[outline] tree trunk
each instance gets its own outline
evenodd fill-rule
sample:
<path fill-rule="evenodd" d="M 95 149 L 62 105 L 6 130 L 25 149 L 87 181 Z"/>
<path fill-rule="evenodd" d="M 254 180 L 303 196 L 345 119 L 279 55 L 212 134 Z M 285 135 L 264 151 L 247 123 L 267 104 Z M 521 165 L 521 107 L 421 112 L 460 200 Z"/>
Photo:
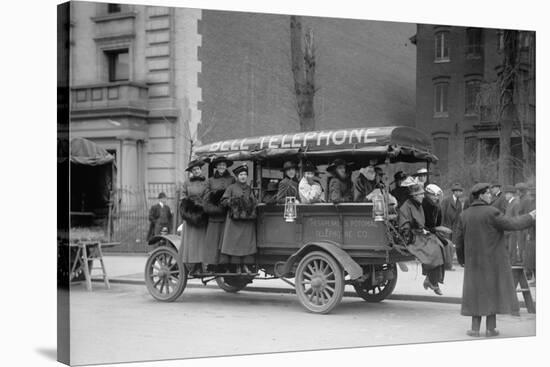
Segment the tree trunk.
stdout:
<path fill-rule="evenodd" d="M 309 29 L 305 38 L 305 53 L 302 44 L 303 35 L 301 17 L 297 16 L 290 16 L 291 59 L 297 110 L 300 124 L 300 131 L 309 131 L 315 129 L 314 112 L 314 103 L 315 83 L 314 79 L 315 71 L 315 57 L 314 53 L 312 32 Z"/>

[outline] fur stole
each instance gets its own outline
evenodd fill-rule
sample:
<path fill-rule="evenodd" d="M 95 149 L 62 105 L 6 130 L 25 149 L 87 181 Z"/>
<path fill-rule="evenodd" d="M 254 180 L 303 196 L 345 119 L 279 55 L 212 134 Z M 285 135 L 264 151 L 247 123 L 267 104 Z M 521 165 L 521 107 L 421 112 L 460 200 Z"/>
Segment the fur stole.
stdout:
<path fill-rule="evenodd" d="M 207 224 L 208 220 L 208 216 L 204 209 L 202 200 L 198 197 L 186 197 L 181 200 L 180 205 L 180 210 L 183 221 L 184 220 L 189 224 L 195 226 L 203 226 Z"/>
<path fill-rule="evenodd" d="M 229 200 L 229 205 L 230 215 L 233 220 L 251 220 L 256 219 L 256 200 L 252 197 L 241 196 L 237 197 L 234 197 Z"/>

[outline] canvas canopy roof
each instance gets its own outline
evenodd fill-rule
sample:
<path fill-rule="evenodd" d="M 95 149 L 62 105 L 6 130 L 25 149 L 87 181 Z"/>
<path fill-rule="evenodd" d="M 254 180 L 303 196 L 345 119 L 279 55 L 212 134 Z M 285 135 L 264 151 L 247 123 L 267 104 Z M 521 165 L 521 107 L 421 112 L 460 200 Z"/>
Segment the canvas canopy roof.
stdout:
<path fill-rule="evenodd" d="M 58 140 L 58 150 L 63 151 L 58 153 L 58 162 L 60 163 L 67 160 L 65 157 L 69 156 L 70 162 L 81 165 L 97 166 L 115 162 L 115 158 L 109 152 L 92 141 L 78 137 L 70 139 L 70 151 L 67 153 L 67 140 Z"/>
<path fill-rule="evenodd" d="M 392 162 L 406 162 L 410 163 L 423 162 L 435 163 L 438 159 L 432 152 L 431 140 L 423 133 L 411 127 L 394 126 L 393 127 L 359 128 L 314 131 L 226 140 L 203 145 L 196 148 L 195 152 L 196 158 L 208 158 L 218 155 L 224 155 L 233 160 L 276 160 L 296 158 L 304 158 L 317 163 L 338 157 L 357 162 L 363 162 L 375 160 L 381 163 L 388 159 Z"/>

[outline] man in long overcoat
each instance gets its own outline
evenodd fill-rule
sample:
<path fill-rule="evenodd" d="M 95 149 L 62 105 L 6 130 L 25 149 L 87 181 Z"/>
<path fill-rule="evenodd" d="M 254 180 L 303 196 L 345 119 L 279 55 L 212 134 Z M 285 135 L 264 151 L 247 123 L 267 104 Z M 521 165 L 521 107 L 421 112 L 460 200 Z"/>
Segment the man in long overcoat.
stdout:
<path fill-rule="evenodd" d="M 464 273 L 463 292 L 461 314 L 472 317 L 472 328 L 466 332 L 470 336 L 479 336 L 482 315 L 486 317 L 486 336 L 490 337 L 500 334 L 496 329 L 496 314 L 515 314 L 520 310 L 514 285 L 511 267 L 505 244 L 504 231 L 521 230 L 531 227 L 535 221 L 535 212 L 513 218 L 508 218 L 491 204 L 490 183 L 479 183 L 474 185 L 471 191 L 473 201 L 470 207 L 461 214 L 456 242 L 458 260 L 465 268 Z"/>
<path fill-rule="evenodd" d="M 452 230 L 451 239 L 454 243 L 456 236 L 459 217 L 463 210 L 463 187 L 458 183 L 454 183 L 451 188 L 451 195 L 446 197 L 441 201 L 442 221 L 442 225 Z M 453 264 L 454 250 L 453 246 L 446 246 L 445 250 L 446 252 L 446 270 L 453 270 Z"/>
<path fill-rule="evenodd" d="M 148 240 L 154 236 L 159 234 L 163 228 L 166 228 L 168 233 L 171 233 L 172 221 L 173 215 L 170 208 L 166 203 L 167 199 L 165 192 L 161 192 L 158 196 L 159 202 L 151 207 L 149 213 L 149 220 L 150 224 L 147 238 Z"/>

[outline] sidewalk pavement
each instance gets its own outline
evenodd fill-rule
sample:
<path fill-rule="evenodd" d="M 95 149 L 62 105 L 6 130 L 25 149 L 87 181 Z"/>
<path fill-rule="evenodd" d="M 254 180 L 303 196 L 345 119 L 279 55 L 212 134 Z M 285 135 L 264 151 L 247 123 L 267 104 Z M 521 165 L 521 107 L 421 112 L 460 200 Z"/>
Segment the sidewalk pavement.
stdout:
<path fill-rule="evenodd" d="M 408 271 L 404 272 L 399 269 L 397 285 L 389 299 L 426 301 L 430 302 L 461 303 L 464 269 L 457 264 L 454 271 L 446 271 L 444 284 L 440 286 L 444 296 L 437 296 L 430 290 L 425 290 L 422 285 L 424 279 L 420 264 L 416 262 L 407 263 Z M 144 272 L 147 255 L 118 255 L 111 254 L 103 256 L 108 276 L 111 282 L 116 283 L 144 284 Z M 246 290 L 253 291 L 270 292 L 293 293 L 294 290 L 292 286 L 279 279 L 263 280 L 259 279 L 247 286 Z M 188 281 L 188 287 L 203 287 L 202 283 L 197 278 Z M 346 296 L 356 296 L 353 287 L 349 285 L 346 288 Z M 535 288 L 531 286 L 531 293 L 535 301 Z M 519 300 L 523 302 L 523 297 L 519 295 Z M 212 287 L 217 287 L 214 282 Z"/>

